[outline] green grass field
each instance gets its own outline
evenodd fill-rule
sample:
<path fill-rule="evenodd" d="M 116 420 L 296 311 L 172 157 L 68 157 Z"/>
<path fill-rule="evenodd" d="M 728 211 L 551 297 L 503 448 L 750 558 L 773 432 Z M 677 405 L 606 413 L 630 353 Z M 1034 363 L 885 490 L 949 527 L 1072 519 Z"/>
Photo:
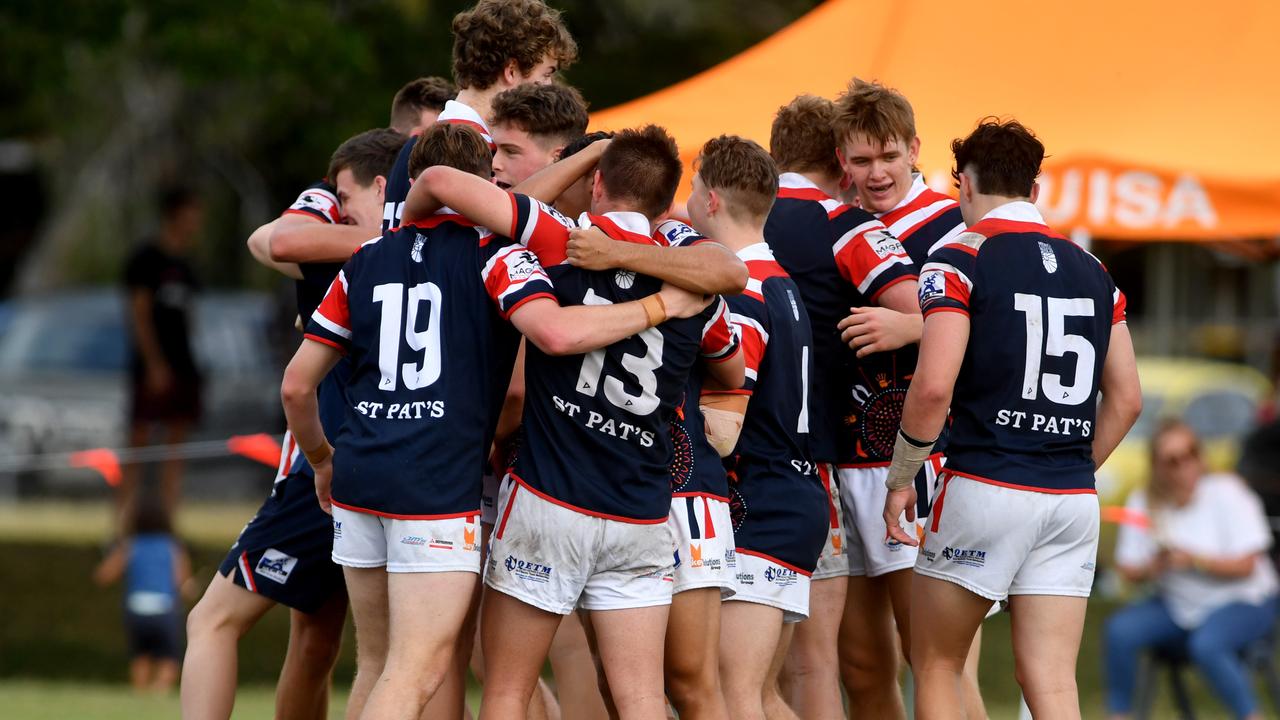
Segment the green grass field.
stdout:
<path fill-rule="evenodd" d="M 0 718 L 19 720 L 46 718 L 91 718 L 107 720 L 146 720 L 178 717 L 177 697 L 134 696 L 126 685 L 125 645 L 120 619 L 120 588 L 98 589 L 88 579 L 99 558 L 110 520 L 105 505 L 29 503 L 0 506 L 0 645 Z M 236 718 L 260 718 L 272 716 L 272 685 L 280 667 L 287 637 L 288 614 L 277 607 L 242 641 L 240 657 L 241 691 L 237 701 Z M 212 577 L 229 544 L 256 508 L 244 505 L 202 505 L 183 510 L 177 526 L 190 545 L 195 571 L 201 587 Z M 980 683 L 993 719 L 1017 718 L 1019 691 L 1014 681 L 1008 615 L 999 615 L 985 623 Z M 1077 673 L 1085 717 L 1103 718 L 1101 643 L 1101 625 L 1115 605 L 1096 599 L 1091 604 Z M 350 625 L 335 677 L 336 692 L 331 715 L 339 718 L 354 670 Z M 1197 678 L 1191 682 L 1202 717 L 1225 717 L 1222 708 L 1209 698 Z M 1154 717 L 1173 717 L 1172 709 L 1162 706 Z"/>

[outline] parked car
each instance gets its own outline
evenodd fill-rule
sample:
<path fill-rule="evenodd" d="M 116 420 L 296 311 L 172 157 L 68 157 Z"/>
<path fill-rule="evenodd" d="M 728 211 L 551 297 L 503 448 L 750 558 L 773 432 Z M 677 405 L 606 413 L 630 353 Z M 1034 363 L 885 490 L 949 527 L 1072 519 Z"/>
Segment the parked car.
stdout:
<path fill-rule="evenodd" d="M 1144 405 L 1142 413 L 1132 430 L 1097 474 L 1099 496 L 1104 504 L 1121 503 L 1132 489 L 1146 485 L 1150 471 L 1149 444 L 1152 433 L 1163 418 L 1172 417 L 1184 419 L 1200 436 L 1207 465 L 1212 470 L 1234 470 L 1240 455 L 1242 441 L 1257 423 L 1261 404 L 1270 396 L 1271 384 L 1263 374 L 1248 366 L 1208 360 L 1140 357 L 1138 363 Z"/>
<path fill-rule="evenodd" d="M 0 457 L 15 458 L 101 447 L 119 448 L 126 442 L 128 417 L 128 339 L 122 290 L 101 287 L 10 301 L 7 326 L 0 338 Z M 208 293 L 197 298 L 193 321 L 193 350 L 205 376 L 204 413 L 190 440 L 219 440 L 238 434 L 283 432 L 284 423 L 279 401 L 280 368 L 269 331 L 274 317 L 272 300 L 265 294 L 249 292 Z M 240 458 L 191 461 L 188 466 L 186 490 L 196 494 L 257 494 L 270 480 L 270 470 Z M 96 490 L 103 480 L 87 470 L 35 468 L 16 471 L 23 492 L 83 493 Z"/>

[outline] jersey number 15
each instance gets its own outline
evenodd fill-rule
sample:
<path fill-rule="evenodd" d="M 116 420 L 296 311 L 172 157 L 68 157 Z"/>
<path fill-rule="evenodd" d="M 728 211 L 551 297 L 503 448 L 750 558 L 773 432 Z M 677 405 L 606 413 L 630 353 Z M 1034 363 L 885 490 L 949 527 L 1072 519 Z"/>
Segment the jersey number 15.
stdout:
<path fill-rule="evenodd" d="M 1024 377 L 1022 385 L 1022 399 L 1036 400 L 1042 387 L 1046 399 L 1057 404 L 1071 406 L 1080 405 L 1091 397 L 1096 356 L 1095 348 L 1086 337 L 1065 333 L 1065 317 L 1091 317 L 1095 315 L 1093 298 L 1055 298 L 1017 292 L 1014 296 L 1014 308 L 1025 315 L 1027 333 Z M 1064 384 L 1062 375 L 1041 372 L 1042 355 L 1065 357 L 1068 353 L 1076 356 L 1074 377 L 1069 384 Z M 1045 321 L 1046 313 L 1048 318 L 1047 327 Z"/>

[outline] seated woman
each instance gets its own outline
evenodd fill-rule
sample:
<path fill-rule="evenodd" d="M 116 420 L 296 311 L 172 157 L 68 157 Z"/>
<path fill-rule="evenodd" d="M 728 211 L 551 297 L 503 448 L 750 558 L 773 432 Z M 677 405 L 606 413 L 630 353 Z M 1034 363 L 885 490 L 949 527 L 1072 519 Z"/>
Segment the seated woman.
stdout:
<path fill-rule="evenodd" d="M 1147 527 L 1121 525 L 1116 551 L 1117 568 L 1130 582 L 1153 581 L 1156 594 L 1122 609 L 1107 621 L 1106 632 L 1107 702 L 1112 717 L 1121 718 L 1130 715 L 1137 667 L 1141 653 L 1151 649 L 1183 650 L 1236 718 L 1262 718 L 1252 686 L 1239 654 L 1241 649 L 1273 630 L 1277 611 L 1277 574 L 1266 554 L 1273 538 L 1259 498 L 1237 477 L 1229 474 L 1205 474 L 1197 436 L 1187 424 L 1171 420 L 1161 425 L 1152 439 L 1152 471 L 1149 489 L 1132 492 L 1127 508 L 1134 517 L 1147 519 Z"/>

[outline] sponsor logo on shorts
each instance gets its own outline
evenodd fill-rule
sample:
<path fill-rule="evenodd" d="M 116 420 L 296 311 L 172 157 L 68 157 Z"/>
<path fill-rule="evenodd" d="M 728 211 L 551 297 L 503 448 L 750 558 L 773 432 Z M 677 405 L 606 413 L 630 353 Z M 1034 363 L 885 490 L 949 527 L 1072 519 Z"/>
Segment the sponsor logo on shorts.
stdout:
<path fill-rule="evenodd" d="M 834 557 L 842 555 L 842 534 L 840 530 L 832 530 L 830 534 L 831 545 L 832 551 L 830 556 Z"/>
<path fill-rule="evenodd" d="M 516 577 L 527 581 L 547 584 L 554 569 L 550 566 L 527 561 L 516 558 L 509 554 L 504 561 L 505 568 Z"/>
<path fill-rule="evenodd" d="M 692 568 L 704 568 L 714 571 L 718 571 L 722 569 L 721 559 L 712 557 L 704 559 L 702 555 L 702 549 L 700 544 L 690 543 L 690 564 Z"/>
<path fill-rule="evenodd" d="M 754 585 L 755 577 L 753 573 L 743 572 L 736 573 L 737 582 L 744 585 Z"/>
<path fill-rule="evenodd" d="M 280 584 L 286 583 L 298 559 L 274 549 L 266 549 L 255 568 L 255 573 Z"/>
<path fill-rule="evenodd" d="M 926 549 L 922 547 L 920 553 L 927 561 L 932 562 L 936 559 L 937 553 Z"/>
<path fill-rule="evenodd" d="M 454 541 L 438 539 L 433 537 L 427 546 L 432 549 L 447 550 L 454 550 Z"/>
<path fill-rule="evenodd" d="M 736 550 L 733 548 L 728 548 L 725 552 L 725 564 L 727 568 L 732 569 L 736 568 Z"/>
<path fill-rule="evenodd" d="M 946 546 L 941 553 L 942 557 L 947 560 L 955 563 L 975 567 L 982 567 L 986 564 L 986 550 L 952 548 L 951 546 Z"/>
<path fill-rule="evenodd" d="M 406 536 L 401 539 L 399 543 L 412 546 L 425 546 L 428 542 L 425 538 L 418 536 Z"/>
<path fill-rule="evenodd" d="M 342 522 L 335 520 L 333 523 L 333 538 L 336 540 L 342 538 Z"/>
<path fill-rule="evenodd" d="M 797 582 L 797 574 L 795 570 L 774 566 L 769 566 L 764 572 L 764 576 L 766 580 L 780 587 L 787 587 L 793 585 Z"/>
<path fill-rule="evenodd" d="M 1087 561 L 1081 565 L 1081 569 L 1090 572 L 1094 572 L 1096 568 L 1095 562 L 1091 561 Z"/>
<path fill-rule="evenodd" d="M 477 551 L 478 547 L 476 541 L 476 530 L 469 527 L 464 529 L 463 551 Z"/>

